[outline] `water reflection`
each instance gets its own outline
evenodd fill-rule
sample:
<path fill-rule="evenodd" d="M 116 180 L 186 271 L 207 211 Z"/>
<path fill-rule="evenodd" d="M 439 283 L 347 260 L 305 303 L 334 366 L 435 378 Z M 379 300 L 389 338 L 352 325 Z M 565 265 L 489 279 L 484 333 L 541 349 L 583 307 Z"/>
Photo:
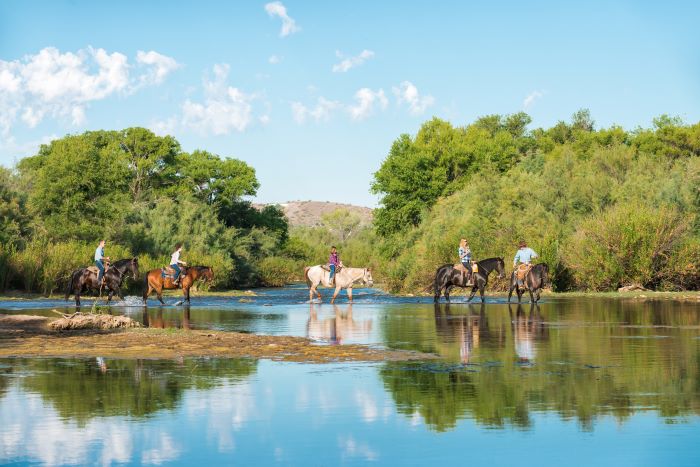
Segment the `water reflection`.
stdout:
<path fill-rule="evenodd" d="M 554 411 L 565 419 L 575 418 L 583 429 L 591 430 L 595 420 L 603 415 L 613 415 L 620 423 L 639 410 L 654 410 L 669 420 L 700 413 L 700 316 L 694 307 L 675 304 L 649 304 L 612 302 L 602 306 L 584 302 L 568 307 L 559 305 L 491 307 L 477 311 L 472 307 L 439 305 L 433 309 L 433 321 L 389 317 L 384 323 L 385 340 L 390 347 L 435 352 L 451 363 L 423 364 L 389 363 L 380 372 L 385 385 L 393 396 L 399 411 L 411 418 L 418 414 L 436 431 L 452 430 L 460 419 L 473 418 L 483 425 L 498 427 L 510 425 L 526 428 L 532 427 L 532 411 Z"/>
<path fill-rule="evenodd" d="M 372 319 L 364 319 L 356 320 L 353 316 L 353 305 L 349 304 L 344 306 L 332 305 L 333 310 L 333 314 L 327 317 L 323 317 L 319 318 L 320 306 L 315 304 L 309 304 L 309 315 L 306 327 L 306 337 L 314 340 L 327 342 L 333 344 L 342 344 L 366 341 L 372 330 Z"/>

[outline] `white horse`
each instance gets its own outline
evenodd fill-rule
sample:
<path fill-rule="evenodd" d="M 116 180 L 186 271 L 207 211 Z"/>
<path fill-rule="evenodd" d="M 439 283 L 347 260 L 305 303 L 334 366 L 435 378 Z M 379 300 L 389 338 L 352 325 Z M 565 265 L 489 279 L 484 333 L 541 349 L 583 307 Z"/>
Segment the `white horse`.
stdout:
<path fill-rule="evenodd" d="M 346 289 L 349 301 L 352 301 L 352 287 L 356 282 L 361 281 L 370 287 L 374 286 L 370 268 L 359 268 L 343 267 L 335 276 L 335 291 L 331 303 L 333 303 L 342 288 Z M 330 271 L 326 270 L 320 265 L 304 268 L 304 276 L 310 289 L 309 294 L 309 301 L 313 300 L 314 292 L 317 296 L 321 301 L 321 295 L 317 288 L 321 283 L 324 287 L 333 287 L 330 281 Z"/>

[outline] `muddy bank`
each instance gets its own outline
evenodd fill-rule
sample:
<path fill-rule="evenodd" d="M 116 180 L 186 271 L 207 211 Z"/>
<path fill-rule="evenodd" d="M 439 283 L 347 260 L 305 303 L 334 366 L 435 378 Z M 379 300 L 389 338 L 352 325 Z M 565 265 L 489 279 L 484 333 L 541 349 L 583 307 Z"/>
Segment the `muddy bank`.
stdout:
<path fill-rule="evenodd" d="M 346 361 L 398 361 L 432 359 L 434 355 L 413 352 L 384 350 L 362 345 L 344 345 L 340 346 L 318 345 L 306 338 L 282 336 L 272 336 L 216 331 L 195 331 L 166 329 L 132 328 L 116 330 L 79 330 L 59 332 L 51 330 L 48 325 L 52 318 L 22 315 L 0 315 L 0 357 L 91 357 L 168 359 L 182 357 L 243 357 L 271 359 L 275 360 L 318 363 Z"/>

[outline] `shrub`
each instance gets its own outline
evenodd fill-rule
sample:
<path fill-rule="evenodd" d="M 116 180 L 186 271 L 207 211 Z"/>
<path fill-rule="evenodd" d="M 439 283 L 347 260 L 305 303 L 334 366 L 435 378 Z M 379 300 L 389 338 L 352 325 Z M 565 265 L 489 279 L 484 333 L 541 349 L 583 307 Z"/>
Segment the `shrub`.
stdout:
<path fill-rule="evenodd" d="M 671 276 L 670 260 L 676 253 L 690 224 L 689 219 L 670 206 L 657 209 L 652 207 L 623 204 L 614 207 L 583 222 L 571 237 L 564 250 L 564 261 L 573 273 L 574 281 L 581 287 L 594 290 L 609 290 L 634 283 L 653 288 L 659 285 L 665 277 Z"/>
<path fill-rule="evenodd" d="M 291 282 L 296 279 L 300 278 L 303 267 L 299 262 L 286 258 L 273 256 L 262 259 L 258 264 L 260 279 L 262 285 L 275 287 L 279 286 L 283 286 Z"/>

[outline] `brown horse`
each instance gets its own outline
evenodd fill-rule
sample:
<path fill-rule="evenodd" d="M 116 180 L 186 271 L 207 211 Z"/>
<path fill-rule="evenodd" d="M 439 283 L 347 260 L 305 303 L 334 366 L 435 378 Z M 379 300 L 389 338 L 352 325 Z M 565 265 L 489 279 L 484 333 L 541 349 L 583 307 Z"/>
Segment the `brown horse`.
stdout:
<path fill-rule="evenodd" d="M 162 293 L 163 289 L 175 289 L 182 288 L 185 301 L 188 305 L 190 302 L 190 289 L 196 280 L 201 279 L 211 281 L 213 278 L 213 268 L 206 266 L 190 266 L 186 267 L 182 267 L 180 282 L 178 285 L 174 284 L 172 276 L 165 274 L 162 268 L 151 270 L 146 274 L 143 298 L 145 306 L 147 304 L 147 300 L 152 291 L 156 291 L 157 297 L 161 304 L 165 304 L 162 298 Z"/>
<path fill-rule="evenodd" d="M 115 292 L 120 299 L 124 299 L 121 290 L 122 284 L 127 275 L 131 275 L 133 279 L 136 279 L 139 273 L 138 268 L 138 258 L 129 258 L 119 260 L 113 263 L 105 273 L 103 289 L 108 292 L 107 302 L 108 304 L 111 300 Z M 65 300 L 69 299 L 70 294 L 75 294 L 76 307 L 81 305 L 80 299 L 83 292 L 87 290 L 100 290 L 100 285 L 97 281 L 97 273 L 87 268 L 82 268 L 73 272 L 66 291 Z"/>

